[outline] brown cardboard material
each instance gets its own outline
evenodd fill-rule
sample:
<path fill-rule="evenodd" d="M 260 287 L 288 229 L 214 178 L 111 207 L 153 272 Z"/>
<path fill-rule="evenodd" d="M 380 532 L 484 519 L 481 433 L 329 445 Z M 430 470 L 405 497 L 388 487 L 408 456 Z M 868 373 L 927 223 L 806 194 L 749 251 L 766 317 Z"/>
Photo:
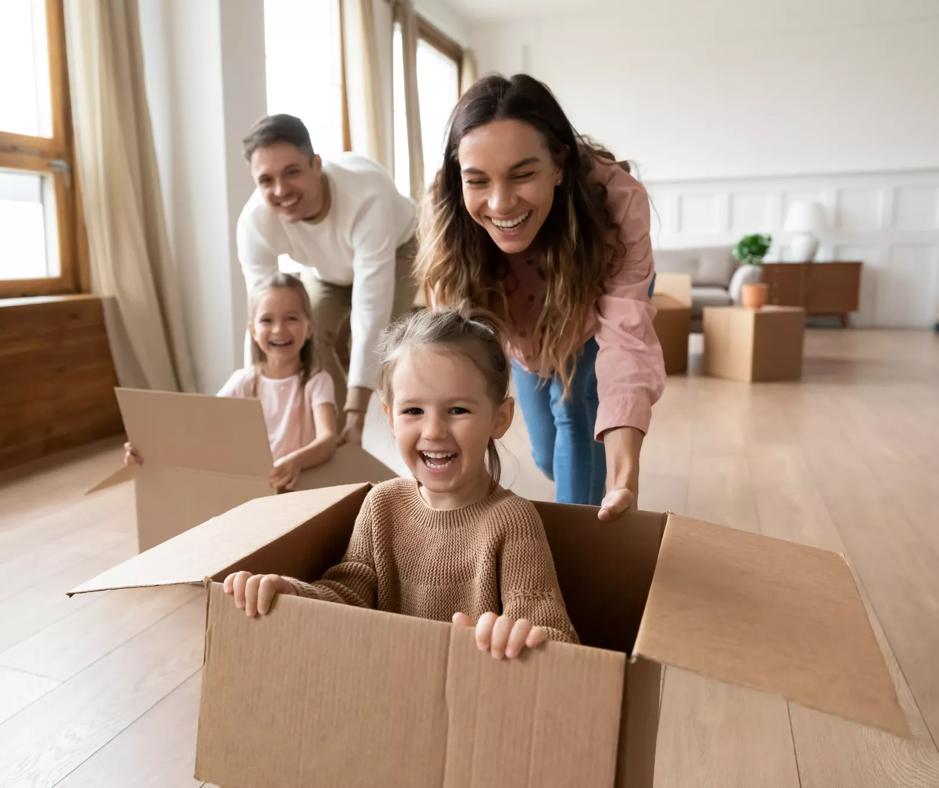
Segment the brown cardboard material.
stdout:
<path fill-rule="evenodd" d="M 399 785 L 420 786 L 652 785 L 661 664 L 671 664 L 772 693 L 906 736 L 906 723 L 848 566 L 835 554 L 673 515 L 634 511 L 615 523 L 599 523 L 594 507 L 538 503 L 573 622 L 586 646 L 549 643 L 513 662 L 495 660 L 475 648 L 470 628 L 287 596 L 278 597 L 269 616 L 248 620 L 222 592 L 219 583 L 233 568 L 315 577 L 340 557 L 368 484 L 286 494 L 248 502 L 133 558 L 76 589 L 74 593 L 128 586 L 207 581 L 206 650 L 195 773 L 198 779 L 225 785 Z"/>
<path fill-rule="evenodd" d="M 757 311 L 740 307 L 705 307 L 703 319 L 704 345 L 704 370 L 708 375 L 746 382 L 800 379 L 801 374 L 804 333 L 805 311 L 800 307 L 765 306 Z"/>
<path fill-rule="evenodd" d="M 116 388 L 116 394 L 127 434 L 143 459 L 142 465 L 122 468 L 87 491 L 92 492 L 134 478 L 139 550 L 146 550 L 246 501 L 274 493 L 267 480 L 273 462 L 260 403 L 257 399 L 233 398 L 132 389 Z M 347 445 L 339 448 L 331 461 L 301 473 L 296 490 L 307 490 L 361 481 L 381 482 L 397 475 L 359 446 Z"/>
<path fill-rule="evenodd" d="M 677 273 L 660 273 L 656 275 L 655 290 L 651 300 L 657 311 L 652 325 L 661 344 L 666 374 L 678 374 L 687 372 L 688 362 L 688 345 L 691 323 L 691 279 L 689 275 Z"/>

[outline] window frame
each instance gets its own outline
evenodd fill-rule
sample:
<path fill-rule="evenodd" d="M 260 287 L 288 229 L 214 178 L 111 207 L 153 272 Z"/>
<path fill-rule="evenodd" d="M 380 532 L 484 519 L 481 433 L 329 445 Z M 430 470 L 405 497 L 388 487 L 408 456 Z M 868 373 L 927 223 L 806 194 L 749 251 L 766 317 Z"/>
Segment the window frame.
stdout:
<path fill-rule="evenodd" d="M 457 67 L 457 95 L 459 98 L 463 72 L 463 47 L 431 23 L 420 14 L 416 14 L 418 39 L 423 41 L 454 62 Z"/>
<path fill-rule="evenodd" d="M 74 167 L 63 4 L 63 0 L 45 0 L 49 67 L 52 134 L 51 138 L 0 131 L 0 168 L 15 172 L 32 173 L 51 176 L 54 187 L 58 242 L 59 276 L 30 279 L 3 279 L 0 271 L 0 298 L 75 293 L 88 290 L 89 276 L 87 255 L 80 253 L 80 209 L 77 198 L 77 184 Z"/>

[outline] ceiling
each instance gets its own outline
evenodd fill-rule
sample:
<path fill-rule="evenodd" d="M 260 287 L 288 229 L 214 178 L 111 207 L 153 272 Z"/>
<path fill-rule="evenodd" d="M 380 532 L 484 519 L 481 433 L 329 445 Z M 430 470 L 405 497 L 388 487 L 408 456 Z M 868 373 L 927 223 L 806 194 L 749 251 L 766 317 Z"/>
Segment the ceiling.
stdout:
<path fill-rule="evenodd" d="M 642 0 L 438 0 L 438 4 L 449 8 L 470 26 L 521 20 L 548 21 L 552 19 L 575 16 L 582 20 L 590 14 L 596 15 L 598 24 L 603 24 L 603 17 L 635 21 L 634 29 L 674 25 L 685 27 L 704 22 L 710 27 L 748 28 L 757 27 L 852 26 L 905 20 L 939 15 L 939 4 L 934 0 L 824 0 L 673 0 L 658 0 L 653 3 Z"/>

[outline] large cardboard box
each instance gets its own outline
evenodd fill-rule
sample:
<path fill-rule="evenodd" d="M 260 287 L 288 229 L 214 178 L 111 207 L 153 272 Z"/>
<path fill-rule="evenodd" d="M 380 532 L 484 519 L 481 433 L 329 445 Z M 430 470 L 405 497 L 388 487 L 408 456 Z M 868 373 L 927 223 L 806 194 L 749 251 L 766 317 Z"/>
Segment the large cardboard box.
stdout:
<path fill-rule="evenodd" d="M 207 591 L 205 655 L 195 771 L 196 778 L 225 786 L 652 786 L 662 664 L 674 665 L 769 693 L 908 737 L 907 725 L 848 564 L 837 554 L 669 514 L 633 512 L 612 523 L 599 522 L 593 507 L 538 503 L 570 615 L 585 646 L 550 642 L 515 661 L 497 661 L 476 649 L 471 628 L 282 595 L 267 616 L 249 620 L 223 592 L 219 581 L 236 568 L 315 578 L 340 558 L 369 485 L 350 485 L 253 500 L 123 563 L 71 592 L 80 593 L 126 587 L 205 583 Z"/>
<path fill-rule="evenodd" d="M 122 468 L 87 491 L 94 492 L 132 478 L 134 482 L 139 550 L 143 551 L 250 499 L 275 494 L 267 482 L 273 461 L 259 400 L 121 388 L 116 388 L 116 393 L 128 438 L 139 451 L 143 464 Z M 302 473 L 296 489 L 312 489 L 359 481 L 381 482 L 397 474 L 359 446 L 341 446 L 330 461 Z"/>
<path fill-rule="evenodd" d="M 704 369 L 706 374 L 740 381 L 770 381 L 799 379 L 801 375 L 804 335 L 805 311 L 799 307 L 765 306 L 758 310 L 741 307 L 705 307 L 703 315 L 704 350 Z"/>
<path fill-rule="evenodd" d="M 654 329 L 662 348 L 666 374 L 675 374 L 686 373 L 688 366 L 688 347 L 691 322 L 691 275 L 676 273 L 659 273 L 656 275 L 655 290 L 651 300 L 657 311 L 653 324 Z"/>

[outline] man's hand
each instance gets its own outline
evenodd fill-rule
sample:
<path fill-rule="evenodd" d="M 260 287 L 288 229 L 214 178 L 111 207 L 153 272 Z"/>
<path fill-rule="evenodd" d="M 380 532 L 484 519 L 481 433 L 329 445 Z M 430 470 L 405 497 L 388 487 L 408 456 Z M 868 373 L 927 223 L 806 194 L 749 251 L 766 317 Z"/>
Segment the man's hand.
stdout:
<path fill-rule="evenodd" d="M 347 443 L 361 445 L 365 421 L 365 413 L 357 411 L 346 411 L 345 415 L 346 419 L 345 424 L 339 438 L 338 444 L 343 445 Z"/>

